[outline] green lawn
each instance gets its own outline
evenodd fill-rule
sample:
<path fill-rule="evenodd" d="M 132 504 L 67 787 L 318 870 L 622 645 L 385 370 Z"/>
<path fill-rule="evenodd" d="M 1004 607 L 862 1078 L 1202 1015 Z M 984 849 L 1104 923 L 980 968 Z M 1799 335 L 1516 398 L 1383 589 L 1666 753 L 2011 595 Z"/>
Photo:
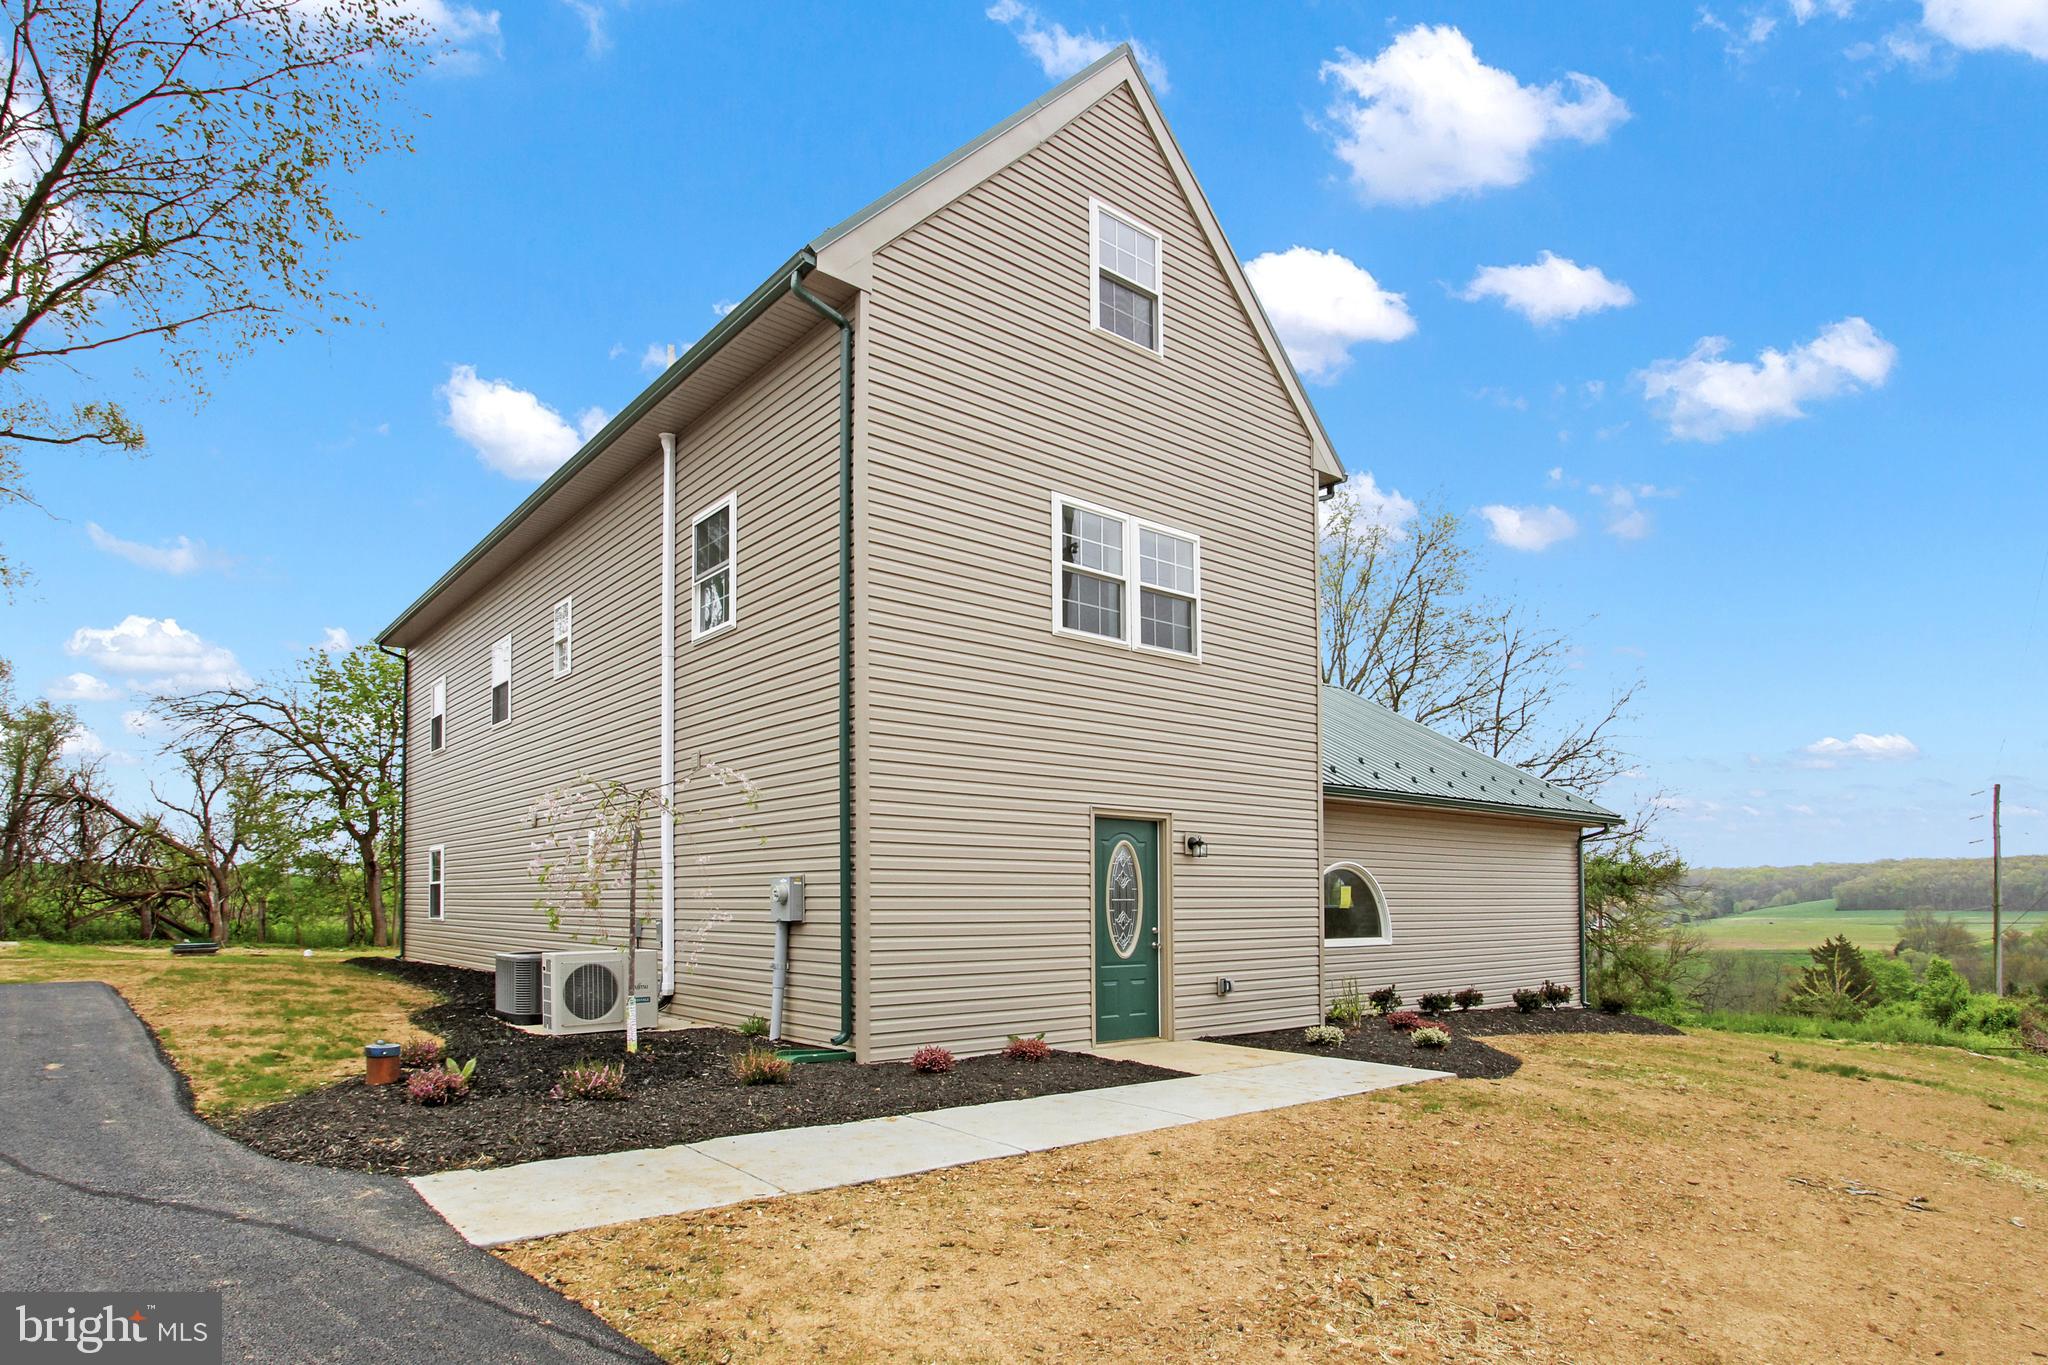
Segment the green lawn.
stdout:
<path fill-rule="evenodd" d="M 414 1032 L 406 1015 L 433 1000 L 428 993 L 396 979 L 346 964 L 346 957 L 383 955 L 390 950 L 349 949 L 306 952 L 290 948 L 229 948 L 216 956 L 173 958 L 164 944 L 70 945 L 28 942 L 0 950 L 0 982 L 96 980 L 111 984 L 155 1030 L 166 1051 L 191 1082 L 200 1108 L 212 1114 L 266 1103 L 362 1070 L 362 1045 L 377 1038 L 402 1039 Z"/>
<path fill-rule="evenodd" d="M 1888 950 L 1897 943 L 1902 911 L 1840 911 L 1832 899 L 1755 910 L 1708 921 L 1697 926 L 1706 946 L 1713 949 L 1803 951 L 1839 933 L 1861 948 Z M 1956 913 L 1953 917 L 1970 926 L 1980 939 L 1989 939 L 1990 913 L 1981 911 Z"/>

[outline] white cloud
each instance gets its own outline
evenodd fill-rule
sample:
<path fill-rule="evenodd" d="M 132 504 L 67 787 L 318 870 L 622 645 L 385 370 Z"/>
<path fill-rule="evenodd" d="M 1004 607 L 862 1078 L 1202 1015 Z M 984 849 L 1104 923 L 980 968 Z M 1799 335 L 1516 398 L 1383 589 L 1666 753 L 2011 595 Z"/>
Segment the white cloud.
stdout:
<path fill-rule="evenodd" d="M 1578 528 L 1576 520 L 1568 513 L 1555 505 L 1521 507 L 1494 504 L 1481 507 L 1479 512 L 1490 524 L 1493 540 L 1518 551 L 1539 552 L 1576 534 Z"/>
<path fill-rule="evenodd" d="M 491 468 L 512 478 L 537 481 L 554 470 L 602 427 L 607 419 L 602 409 L 590 408 L 579 415 L 574 426 L 531 393 L 501 380 L 484 380 L 471 365 L 454 365 L 447 382 L 437 390 L 446 403 L 445 423 Z"/>
<path fill-rule="evenodd" d="M 1695 28 L 1714 31 L 1723 35 L 1725 49 L 1729 55 L 1740 58 L 1746 56 L 1766 42 L 1776 30 L 1778 22 L 1776 18 L 1759 12 L 1753 12 L 1732 24 L 1722 19 L 1708 8 L 1701 7 Z"/>
<path fill-rule="evenodd" d="M 1676 490 L 1649 484 L 1590 484 L 1586 491 L 1605 502 L 1608 510 L 1607 533 L 1621 539 L 1635 540 L 1647 537 L 1653 527 L 1650 515 L 1640 504 L 1645 500 L 1678 496 Z"/>
<path fill-rule="evenodd" d="M 1846 18 L 1852 13 L 1856 0 L 1789 0 L 1789 7 L 1796 21 L 1803 25 L 1818 14 L 1824 13 L 1835 18 Z"/>
<path fill-rule="evenodd" d="M 207 642 L 200 636 L 179 626 L 175 620 L 129 615 L 114 627 L 103 629 L 81 628 L 73 632 L 65 647 L 68 654 L 84 658 L 103 670 L 123 676 L 134 686 L 152 692 L 188 692 L 249 682 L 231 649 Z"/>
<path fill-rule="evenodd" d="M 80 725 L 72 731 L 61 747 L 61 757 L 73 763 L 88 763 L 101 760 L 114 765 L 132 765 L 138 761 L 134 755 L 122 750 L 111 749 L 96 732 Z"/>
<path fill-rule="evenodd" d="M 1330 499 L 1318 504 L 1322 533 L 1330 532 L 1334 512 L 1343 508 L 1351 511 L 1351 525 L 1358 530 L 1376 527 L 1385 530 L 1392 540 L 1405 539 L 1407 526 L 1415 517 L 1418 510 L 1415 502 L 1396 490 L 1380 488 L 1372 472 L 1366 471 L 1351 476 L 1334 491 Z"/>
<path fill-rule="evenodd" d="M 330 626 L 323 629 L 321 642 L 316 647 L 322 651 L 330 654 L 347 652 L 355 647 L 349 632 L 343 627 Z"/>
<path fill-rule="evenodd" d="M 1339 253 L 1294 246 L 1283 252 L 1263 254 L 1244 265 L 1247 277 L 1297 369 L 1309 380 L 1332 381 L 1350 364 L 1349 347 L 1360 342 L 1395 342 L 1412 334 L 1417 328 L 1401 294 L 1383 290 L 1372 275 Z"/>
<path fill-rule="evenodd" d="M 180 534 L 164 545 L 153 546 L 120 538 L 108 532 L 95 522 L 87 522 L 87 534 L 96 548 L 153 571 L 177 575 L 183 575 L 207 569 L 227 568 L 232 562 L 229 556 L 211 549 L 205 543 Z"/>
<path fill-rule="evenodd" d="M 1710 442 L 1769 423 L 1805 417 L 1804 404 L 1850 391 L 1882 387 L 1896 361 L 1898 352 L 1862 317 L 1850 317 L 1826 326 L 1814 339 L 1785 352 L 1766 348 L 1753 363 L 1720 359 L 1729 342 L 1721 337 L 1704 337 L 1684 360 L 1660 360 L 1639 374 L 1645 396 L 1676 438 Z"/>
<path fill-rule="evenodd" d="M 1519 184 L 1531 175 L 1533 154 L 1546 142 L 1565 139 L 1594 144 L 1629 117 L 1628 106 L 1597 78 L 1574 72 L 1544 87 L 1522 85 L 1512 73 L 1481 63 L 1466 36 L 1454 26 L 1416 26 L 1369 60 L 1344 49 L 1321 69 L 1324 80 L 1335 79 L 1341 92 L 1329 111 L 1337 154 L 1349 166 L 1356 187 L 1369 199 L 1407 205 L 1429 204 L 1456 194 Z"/>
<path fill-rule="evenodd" d="M 640 359 L 640 368 L 647 373 L 654 373 L 664 370 L 676 360 L 676 349 L 674 345 L 655 342 L 649 344 Z"/>
<path fill-rule="evenodd" d="M 1828 736 L 1806 745 L 1802 751 L 1807 757 L 1803 766 L 1822 768 L 1834 768 L 1845 762 L 1858 760 L 1889 761 L 1912 759 L 1921 756 L 1918 747 L 1903 734 L 1891 733 L 1876 735 L 1858 732 L 1849 740 Z"/>
<path fill-rule="evenodd" d="M 997 0 L 985 10 L 986 18 L 1009 27 L 1021 47 L 1038 62 L 1047 76 L 1056 80 L 1075 75 L 1125 41 L 1153 87 L 1163 94 L 1171 89 L 1165 65 L 1151 49 L 1134 37 L 1120 39 L 1098 35 L 1091 31 L 1071 32 L 1058 22 L 1047 23 L 1036 8 L 1019 0 Z"/>
<path fill-rule="evenodd" d="M 605 6 L 597 0 L 563 0 L 564 4 L 582 21 L 586 30 L 586 55 L 596 57 L 604 55 L 612 46 L 607 27 L 607 17 Z"/>
<path fill-rule="evenodd" d="M 726 299 L 721 299 L 714 302 L 711 306 L 711 310 L 715 318 L 723 318 L 735 310 L 738 305 L 737 301 Z"/>
<path fill-rule="evenodd" d="M 1545 249 L 1536 263 L 1514 266 L 1488 266 L 1480 268 L 1459 296 L 1470 302 L 1493 296 L 1537 326 L 1546 325 L 1607 309 L 1633 305 L 1636 296 L 1626 284 L 1610 279 L 1597 267 L 1580 266 Z"/>
<path fill-rule="evenodd" d="M 89 673 L 74 672 L 47 688 L 46 695 L 55 701 L 112 701 L 124 695 L 119 688 Z"/>
<path fill-rule="evenodd" d="M 1958 48 L 1973 51 L 2009 49 L 2048 61 L 2048 0 L 1924 0 L 1922 22 L 1928 30 Z"/>

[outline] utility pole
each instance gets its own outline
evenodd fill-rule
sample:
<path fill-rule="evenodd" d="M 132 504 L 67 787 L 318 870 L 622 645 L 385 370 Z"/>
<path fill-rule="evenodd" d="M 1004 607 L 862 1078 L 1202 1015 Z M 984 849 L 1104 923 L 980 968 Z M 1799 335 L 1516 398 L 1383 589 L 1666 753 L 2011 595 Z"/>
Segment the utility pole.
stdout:
<path fill-rule="evenodd" d="M 1992 884 L 1991 903 L 1994 946 L 1994 994 L 2001 997 L 2004 993 L 2004 972 L 2001 924 L 2001 843 L 2000 818 L 2001 786 L 1995 782 L 1992 788 L 1991 831 L 1992 853 Z"/>

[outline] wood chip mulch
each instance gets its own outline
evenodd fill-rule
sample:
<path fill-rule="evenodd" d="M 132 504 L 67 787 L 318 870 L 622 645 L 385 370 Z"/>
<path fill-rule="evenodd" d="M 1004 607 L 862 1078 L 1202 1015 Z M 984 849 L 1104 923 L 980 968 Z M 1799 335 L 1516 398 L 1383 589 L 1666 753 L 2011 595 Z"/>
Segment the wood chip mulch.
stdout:
<path fill-rule="evenodd" d="M 1681 1031 L 1669 1025 L 1639 1016 L 1573 1008 L 1523 1013 L 1517 1010 L 1496 1008 L 1452 1012 L 1429 1022 L 1450 1032 L 1453 1040 L 1440 1050 L 1416 1047 L 1410 1034 L 1393 1030 L 1382 1019 L 1372 1018 L 1348 1033 L 1344 1042 L 1334 1047 L 1307 1043 L 1300 1028 L 1218 1037 L 1216 1042 L 1451 1072 L 1465 1078 L 1500 1079 L 1514 1074 L 1522 1065 L 1520 1058 L 1480 1040 L 1511 1035 L 1593 1033 L 1652 1035 L 1678 1035 Z"/>
<path fill-rule="evenodd" d="M 989 1056 L 962 1059 L 950 1074 L 922 1074 L 903 1064 L 797 1064 L 785 1085 L 746 1086 L 732 1075 L 731 1062 L 748 1042 L 721 1028 L 643 1034 L 638 1055 L 626 1057 L 621 1034 L 550 1038 L 516 1031 L 492 1017 L 492 974 L 412 962 L 365 958 L 356 965 L 399 976 L 442 995 L 442 1001 L 410 1016 L 421 1032 L 443 1037 L 449 1058 L 477 1060 L 469 1098 L 444 1107 L 406 1104 L 402 1085 L 371 1087 L 352 1079 L 227 1120 L 225 1131 L 256 1150 L 281 1159 L 373 1172 L 406 1175 L 693 1142 L 723 1136 L 898 1115 L 939 1108 L 1111 1087 L 1172 1077 L 1180 1073 L 1059 1050 L 1040 1063 Z M 626 1063 L 628 1097 L 620 1102 L 549 1099 L 564 1066 L 587 1060 Z"/>

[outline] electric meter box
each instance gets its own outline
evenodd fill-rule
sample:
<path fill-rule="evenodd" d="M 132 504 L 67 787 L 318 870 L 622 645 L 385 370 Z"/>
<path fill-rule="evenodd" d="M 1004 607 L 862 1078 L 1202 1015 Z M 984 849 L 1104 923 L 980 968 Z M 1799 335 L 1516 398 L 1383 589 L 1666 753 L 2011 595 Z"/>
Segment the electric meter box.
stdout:
<path fill-rule="evenodd" d="M 801 923 L 805 921 L 805 886 L 803 876 L 789 876 L 775 879 L 771 884 L 770 898 L 772 917 L 776 922 Z"/>

